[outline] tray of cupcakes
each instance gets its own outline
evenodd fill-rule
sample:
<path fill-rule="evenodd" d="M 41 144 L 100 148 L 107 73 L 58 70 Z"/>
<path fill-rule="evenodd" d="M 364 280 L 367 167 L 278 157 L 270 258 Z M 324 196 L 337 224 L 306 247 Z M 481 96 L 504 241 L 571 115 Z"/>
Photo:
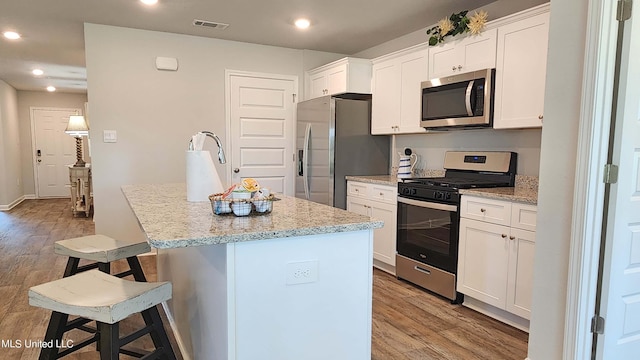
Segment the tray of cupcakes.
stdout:
<path fill-rule="evenodd" d="M 270 213 L 272 210 L 274 197 L 268 188 L 261 187 L 255 179 L 251 178 L 245 178 L 241 183 L 232 185 L 223 193 L 213 194 L 209 196 L 214 214 L 219 215 L 228 215 L 233 214 L 236 216 L 261 215 Z"/>

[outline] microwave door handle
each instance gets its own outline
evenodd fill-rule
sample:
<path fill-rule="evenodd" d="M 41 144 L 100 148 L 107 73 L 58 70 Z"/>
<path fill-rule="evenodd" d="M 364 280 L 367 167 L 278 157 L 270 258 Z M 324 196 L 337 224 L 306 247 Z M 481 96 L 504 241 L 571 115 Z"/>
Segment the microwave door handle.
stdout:
<path fill-rule="evenodd" d="M 454 212 L 458 211 L 457 206 L 430 202 L 426 201 L 421 201 L 399 197 L 397 199 L 398 203 L 401 203 L 420 207 L 433 209 Z"/>
<path fill-rule="evenodd" d="M 473 116 L 473 112 L 471 104 L 471 99 L 473 91 L 474 80 L 471 80 L 468 85 L 466 90 L 465 103 L 468 117 L 469 116 Z"/>

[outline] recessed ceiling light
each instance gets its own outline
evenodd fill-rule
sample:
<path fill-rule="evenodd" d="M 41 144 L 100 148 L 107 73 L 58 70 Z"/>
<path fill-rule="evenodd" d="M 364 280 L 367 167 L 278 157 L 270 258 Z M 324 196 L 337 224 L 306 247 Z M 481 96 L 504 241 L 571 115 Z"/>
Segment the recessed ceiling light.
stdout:
<path fill-rule="evenodd" d="M 296 19 L 294 23 L 297 28 L 301 29 L 305 29 L 309 27 L 310 26 L 310 22 L 309 20 L 304 18 Z"/>
<path fill-rule="evenodd" d="M 8 39 L 13 40 L 20 39 L 21 37 L 21 35 L 16 32 L 10 31 L 5 31 L 7 32 L 3 32 L 3 36 Z"/>
<path fill-rule="evenodd" d="M 44 74 L 44 71 L 40 69 L 34 69 L 33 71 L 32 69 L 32 74 L 36 76 L 40 76 Z"/>
<path fill-rule="evenodd" d="M 159 1 L 157 0 L 140 0 L 143 4 L 148 5 L 154 5 Z"/>
<path fill-rule="evenodd" d="M 53 86 L 49 86 L 45 89 L 47 89 L 47 91 L 52 92 L 56 91 L 56 88 Z"/>

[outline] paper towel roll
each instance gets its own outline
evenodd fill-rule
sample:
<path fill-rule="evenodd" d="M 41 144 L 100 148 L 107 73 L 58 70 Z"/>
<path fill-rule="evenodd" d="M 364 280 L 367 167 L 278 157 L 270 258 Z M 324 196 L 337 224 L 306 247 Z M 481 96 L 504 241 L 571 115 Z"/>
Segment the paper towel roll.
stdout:
<path fill-rule="evenodd" d="M 188 151 L 186 153 L 186 174 L 187 196 L 187 201 L 194 202 L 209 201 L 208 196 L 215 193 L 221 193 L 225 190 L 212 160 L 211 155 L 209 151 Z"/>

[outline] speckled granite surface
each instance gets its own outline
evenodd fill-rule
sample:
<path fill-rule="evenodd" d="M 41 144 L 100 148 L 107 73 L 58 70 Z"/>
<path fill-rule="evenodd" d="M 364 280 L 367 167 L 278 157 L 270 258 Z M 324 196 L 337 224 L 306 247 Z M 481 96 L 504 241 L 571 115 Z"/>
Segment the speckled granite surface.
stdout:
<path fill-rule="evenodd" d="M 366 183 L 378 184 L 382 185 L 397 186 L 398 180 L 396 176 L 388 175 L 379 175 L 375 176 L 346 176 L 346 180 L 351 181 L 356 181 Z"/>
<path fill-rule="evenodd" d="M 281 200 L 274 202 L 273 209 L 270 214 L 240 217 L 229 215 L 220 216 L 214 215 L 209 202 L 186 202 L 186 184 L 166 184 L 156 185 L 147 184 L 143 185 L 122 185 L 122 190 L 139 223 L 146 235 L 151 246 L 157 248 L 174 248 L 280 238 L 309 235 L 365 230 L 383 227 L 383 222 L 343 210 L 300 199 L 278 195 Z"/>
<path fill-rule="evenodd" d="M 530 204 L 537 205 L 538 191 L 538 177 L 534 176 L 516 175 L 516 182 L 515 187 L 491 188 L 483 188 L 459 190 L 460 194 L 465 194 L 489 198 L 512 201 Z"/>

